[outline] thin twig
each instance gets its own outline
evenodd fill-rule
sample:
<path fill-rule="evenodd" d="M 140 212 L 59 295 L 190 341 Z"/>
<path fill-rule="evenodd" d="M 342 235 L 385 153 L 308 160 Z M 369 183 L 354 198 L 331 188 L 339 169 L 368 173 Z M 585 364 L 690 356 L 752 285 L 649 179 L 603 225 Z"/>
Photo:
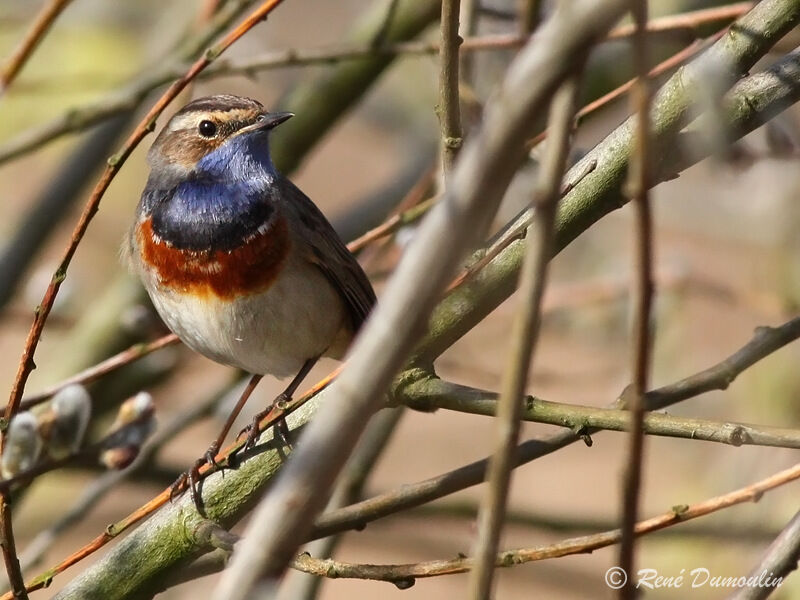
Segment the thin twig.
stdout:
<path fill-rule="evenodd" d="M 135 344 L 119 353 L 35 394 L 24 396 L 20 403 L 20 410 L 26 410 L 47 400 L 63 388 L 76 383 L 86 385 L 94 382 L 108 374 L 165 347 L 177 344 L 181 342 L 175 334 L 167 334 L 151 342 Z"/>
<path fill-rule="evenodd" d="M 380 225 L 367 232 L 347 245 L 348 249 L 354 254 L 364 249 L 369 244 L 394 233 L 400 229 L 417 221 L 429 211 L 432 206 L 440 199 L 440 194 L 429 198 L 402 212 L 391 216 Z"/>
<path fill-rule="evenodd" d="M 793 571 L 797 569 L 800 561 L 800 511 L 798 511 L 769 547 L 761 561 L 750 573 L 748 577 L 757 580 L 768 573 L 771 578 L 785 578 Z M 767 586 L 744 586 L 730 595 L 729 600 L 762 600 L 768 597 L 775 589 Z"/>
<path fill-rule="evenodd" d="M 547 280 L 547 267 L 551 255 L 554 236 L 556 207 L 569 148 L 579 81 L 578 75 L 574 75 L 564 83 L 554 96 L 550 109 L 549 128 L 554 133 L 542 163 L 542 167 L 533 202 L 537 213 L 533 231 L 528 239 L 520 286 L 521 307 L 514 321 L 510 357 L 503 380 L 503 388 L 498 404 L 494 454 L 490 462 L 487 479 L 488 487 L 479 515 L 477 540 L 474 553 L 477 563 L 470 580 L 469 597 L 475 600 L 481 600 L 490 596 L 495 556 L 498 549 L 516 448 L 518 441 L 525 385 L 534 354 L 541 321 L 541 303 Z"/>
<path fill-rule="evenodd" d="M 27 600 L 28 597 L 16 549 L 12 522 L 11 507 L 9 501 L 8 492 L 0 492 L 0 544 L 2 547 L 3 558 L 8 580 L 12 589 L 10 593 L 13 599 Z"/>
<path fill-rule="evenodd" d="M 632 317 L 633 327 L 631 349 L 632 383 L 629 389 L 629 409 L 631 413 L 631 423 L 627 455 L 628 461 L 623 477 L 622 530 L 619 558 L 619 565 L 624 573 L 634 573 L 635 527 L 638 516 L 644 446 L 644 395 L 648 388 L 652 344 L 650 324 L 654 291 L 652 259 L 652 220 L 648 191 L 650 187 L 650 93 L 648 80 L 649 48 L 646 37 L 647 13 L 647 0 L 632 0 L 631 4 L 635 25 L 632 49 L 637 78 L 632 102 L 637 116 L 629 183 L 634 211 L 634 250 L 632 294 Z M 637 590 L 633 578 L 628 578 L 620 591 L 620 598 L 632 600 Z"/>
<path fill-rule="evenodd" d="M 72 0 L 50 0 L 38 13 L 32 25 L 20 43 L 5 62 L 0 70 L 0 98 L 5 93 L 35 49 L 43 39 L 57 17 L 67 6 Z"/>
<path fill-rule="evenodd" d="M 445 177 L 448 177 L 463 142 L 461 124 L 459 92 L 459 47 L 461 40 L 458 33 L 459 25 L 460 0 L 443 0 L 441 11 L 440 76 L 439 77 L 439 103 L 437 107 L 437 112 L 439 117 L 442 143 L 442 164 Z"/>
<path fill-rule="evenodd" d="M 475 566 L 475 559 L 467 557 L 397 565 L 368 565 L 316 559 L 306 555 L 299 555 L 292 563 L 292 567 L 319 576 L 337 578 L 354 578 L 387 581 L 407 587 L 413 584 L 415 579 L 467 572 Z M 765 493 L 800 478 L 800 463 L 757 482 L 724 495 L 717 496 L 693 505 L 679 505 L 660 515 L 637 523 L 634 532 L 639 536 L 708 515 L 739 504 L 758 501 Z M 587 553 L 619 543 L 622 537 L 620 528 L 601 533 L 567 539 L 555 544 L 537 547 L 505 551 L 495 556 L 495 567 L 508 567 L 529 562 Z"/>
<path fill-rule="evenodd" d="M 540 25 L 542 14 L 542 0 L 517 0 L 519 7 L 519 27 L 522 34 L 530 34 Z"/>

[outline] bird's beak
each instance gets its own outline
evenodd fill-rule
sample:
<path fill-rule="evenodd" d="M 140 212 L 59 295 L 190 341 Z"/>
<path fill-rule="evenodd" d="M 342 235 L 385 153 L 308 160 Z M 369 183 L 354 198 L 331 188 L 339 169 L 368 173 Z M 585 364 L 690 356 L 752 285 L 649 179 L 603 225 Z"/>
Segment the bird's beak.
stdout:
<path fill-rule="evenodd" d="M 256 130 L 270 130 L 274 128 L 294 116 L 294 113 L 290 112 L 277 112 L 273 113 L 266 113 L 260 116 L 253 127 Z"/>

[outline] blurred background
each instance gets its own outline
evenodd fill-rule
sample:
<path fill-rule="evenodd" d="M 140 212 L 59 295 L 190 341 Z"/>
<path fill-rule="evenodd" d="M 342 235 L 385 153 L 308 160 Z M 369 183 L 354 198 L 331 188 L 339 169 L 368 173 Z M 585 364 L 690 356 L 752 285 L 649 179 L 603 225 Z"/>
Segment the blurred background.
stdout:
<path fill-rule="evenodd" d="M 667 384 L 720 361 L 748 341 L 758 325 L 776 325 L 796 314 L 800 295 L 800 176 L 798 111 L 792 109 L 721 156 L 704 161 L 654 191 L 657 297 L 653 387 Z M 438 66 L 436 55 L 400 57 L 300 161 L 292 176 L 349 241 L 381 221 L 435 162 L 439 133 L 436 115 Z M 123 94 L 133 82 L 163 65 L 187 31 L 199 30 L 204 1 L 114 3 L 76 0 L 62 15 L 0 105 L 0 154 L 27 134 L 78 106 Z M 31 319 L 102 164 L 157 96 L 149 94 L 137 108 L 78 135 L 67 135 L 22 156 L 0 161 L 0 379 L 10 388 Z M 545 399 L 601 406 L 614 400 L 630 380 L 628 302 L 632 231 L 631 212 L 627 207 L 606 217 L 555 259 L 545 305 L 545 321 L 527 391 Z M 27 391 L 36 392 L 131 345 L 165 333 L 118 254 L 148 173 L 145 158 L 152 135 L 135 151 L 113 183 L 77 253 L 44 334 Z M 576 444 L 515 471 L 503 548 L 528 547 L 617 526 L 626 443 L 623 433 L 595 434 L 593 447 Z M 748 503 L 640 540 L 638 564 L 671 576 L 700 566 L 725 577 L 748 573 L 775 534 L 797 510 L 797 484 Z M 744 486 L 797 462 L 796 451 L 743 446 L 647 437 L 641 516 L 647 517 Z M 346 535 L 335 557 L 352 562 L 403 563 L 468 554 L 476 531 L 474 514 L 484 488 L 475 487 L 420 509 L 388 518 Z M 407 411 L 365 489 L 368 495 L 429 477 L 488 455 L 494 430 L 492 419 L 444 411 L 429 414 Z M 143 388 L 153 393 L 161 426 L 228 384 L 232 371 L 179 347 L 170 346 L 92 386 L 95 429 L 106 428 L 120 402 Z M 53 543 L 42 562 L 25 573 L 32 576 L 76 549 L 157 493 L 204 451 L 217 432 L 229 406 L 223 402 L 214 415 L 186 429 L 162 449 L 153 464 L 119 485 Z M 792 427 L 800 421 L 800 348 L 794 343 L 747 370 L 727 391 L 707 394 L 671 408 L 675 414 Z M 315 48 L 343 42 L 366 16 L 386 10 L 387 2 L 289 0 L 224 55 L 233 61 L 287 48 Z M 506 600 L 529 598 L 612 598 L 602 576 L 618 559 L 616 547 L 587 554 L 498 570 L 496 598 Z M 499 388 L 516 300 L 512 297 L 440 358 L 435 367 L 443 378 L 494 391 Z M 14 510 L 19 549 L 59 518 L 102 470 L 83 464 L 39 478 Z M 197 81 L 159 120 L 158 128 L 190 98 L 221 92 L 254 97 L 271 109 L 283 109 L 292 92 L 326 76 L 334 66 L 322 64 Z M 460 598 L 466 593 L 466 575 L 420 579 L 405 592 L 385 583 L 345 580 L 325 581 L 320 598 Z M 593 99 L 632 77 L 627 43 L 605 43 L 593 57 L 583 100 Z M 472 85 L 463 105 L 467 128 L 479 122 L 479 109 L 515 51 L 492 50 L 473 54 Z M 5 0 L 0 7 L 0 56 L 12 51 L 42 3 Z M 587 151 L 630 113 L 624 97 L 586 120 L 576 135 L 575 154 Z M 478 17 L 477 34 L 517 32 L 513 0 L 486 0 Z M 529 202 L 536 169 L 533 159 L 513 183 L 496 222 L 500 227 Z M 378 291 L 414 229 L 405 229 L 367 269 Z M 656 0 L 650 2 L 652 17 L 700 8 L 714 3 Z M 250 414 L 262 409 L 284 386 L 267 377 L 249 404 Z M 688 44 L 685 35 L 659 37 L 654 54 L 661 60 Z M 210 583 L 202 579 L 164 592 L 164 599 L 193 598 Z M 33 597 L 49 597 L 85 566 L 82 562 Z M 774 595 L 775 599 L 800 597 L 797 575 Z M 556 431 L 552 427 L 526 423 L 522 439 Z M 693 598 L 723 598 L 728 591 L 705 588 L 690 591 Z M 685 598 L 689 593 L 682 589 L 655 591 L 654 598 Z M 316 381 L 336 365 L 323 361 L 306 383 Z M 434 22 L 420 37 L 439 39 Z"/>

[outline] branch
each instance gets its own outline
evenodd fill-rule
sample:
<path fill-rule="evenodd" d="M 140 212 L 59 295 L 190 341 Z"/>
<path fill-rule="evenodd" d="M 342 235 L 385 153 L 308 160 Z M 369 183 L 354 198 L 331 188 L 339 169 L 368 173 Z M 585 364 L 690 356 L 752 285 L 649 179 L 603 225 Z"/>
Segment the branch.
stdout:
<path fill-rule="evenodd" d="M 771 578 L 784 579 L 793 571 L 797 569 L 800 561 L 800 511 L 794 516 L 769 547 L 759 564 L 751 571 L 749 578 L 757 579 L 768 572 Z M 739 589 L 729 598 L 733 600 L 761 600 L 767 598 L 775 589 L 767 586 L 747 586 Z"/>
<path fill-rule="evenodd" d="M 291 567 L 320 576 L 335 578 L 354 578 L 387 581 L 400 585 L 404 589 L 413 585 L 415 579 L 468 572 L 476 566 L 473 558 L 463 557 L 447 560 L 437 560 L 411 564 L 393 565 L 368 565 L 316 559 L 304 554 L 296 557 Z M 753 484 L 724 495 L 718 496 L 693 505 L 680 505 L 658 516 L 636 523 L 635 534 L 639 536 L 698 518 L 746 502 L 756 502 L 767 492 L 800 478 L 800 463 L 790 468 Z M 496 555 L 495 567 L 508 567 L 529 562 L 587 553 L 619 543 L 622 536 L 620 528 L 606 532 L 573 538 L 551 545 L 506 551 Z"/>
<path fill-rule="evenodd" d="M 793 448 L 800 448 L 800 429 L 773 427 L 754 424 L 715 421 L 651 412 L 643 414 L 643 433 L 654 435 L 728 444 L 733 446 L 752 445 Z M 618 408 L 600 408 L 547 401 L 527 395 L 522 404 L 521 418 L 527 421 L 549 424 L 567 428 L 589 442 L 588 436 L 597 430 L 630 431 L 633 417 L 630 411 Z M 441 408 L 471 414 L 494 416 L 498 414 L 499 403 L 497 394 L 440 380 L 432 375 L 430 379 L 418 381 L 408 388 L 402 399 L 403 403 L 411 407 L 432 410 Z"/>
<path fill-rule="evenodd" d="M 635 534 L 634 529 L 638 516 L 644 446 L 644 395 L 647 390 L 652 357 L 651 318 L 654 291 L 653 276 L 653 227 L 649 195 L 651 162 L 650 106 L 651 98 L 648 79 L 649 51 L 645 30 L 648 18 L 647 0 L 631 0 L 631 11 L 634 17 L 635 33 L 632 46 L 634 64 L 637 76 L 632 103 L 636 112 L 633 159 L 629 176 L 629 183 L 634 212 L 634 238 L 632 296 L 632 316 L 633 326 L 631 348 L 632 382 L 630 388 L 631 427 L 628 442 L 627 463 L 622 484 L 622 538 L 619 553 L 619 567 L 626 573 L 634 573 Z M 632 578 L 626 580 L 620 592 L 622 600 L 634 600 L 635 590 Z"/>
<path fill-rule="evenodd" d="M 460 0 L 442 0 L 441 17 L 440 69 L 439 82 L 439 103 L 437 107 L 437 112 L 439 117 L 442 143 L 442 164 L 444 175 L 448 177 L 463 142 L 460 111 L 459 86 L 459 46 L 462 41 L 458 34 L 459 24 Z"/>

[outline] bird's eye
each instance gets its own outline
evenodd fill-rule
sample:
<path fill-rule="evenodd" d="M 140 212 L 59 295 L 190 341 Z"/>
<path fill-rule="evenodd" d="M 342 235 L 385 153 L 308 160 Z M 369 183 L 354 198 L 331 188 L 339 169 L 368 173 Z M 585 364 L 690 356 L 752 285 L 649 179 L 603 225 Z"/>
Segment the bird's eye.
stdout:
<path fill-rule="evenodd" d="M 208 138 L 211 138 L 215 136 L 217 132 L 217 125 L 212 121 L 208 120 L 204 120 L 199 123 L 198 130 L 201 136 Z"/>

